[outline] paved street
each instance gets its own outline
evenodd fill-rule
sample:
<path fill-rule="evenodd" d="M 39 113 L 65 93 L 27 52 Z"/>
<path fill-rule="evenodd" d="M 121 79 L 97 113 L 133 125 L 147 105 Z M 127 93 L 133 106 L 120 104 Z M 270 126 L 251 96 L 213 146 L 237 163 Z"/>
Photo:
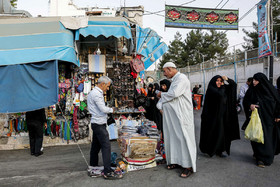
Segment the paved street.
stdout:
<path fill-rule="evenodd" d="M 280 186 L 280 156 L 276 157 L 272 165 L 263 169 L 256 167 L 252 155 L 251 147 L 249 141 L 244 139 L 244 133 L 242 130 L 241 135 L 241 140 L 235 141 L 232 144 L 230 157 L 224 158 L 215 157 L 211 158 L 201 154 L 198 149 L 197 172 L 189 178 L 185 179 L 179 177 L 180 170 L 174 170 L 170 171 L 165 169 L 165 165 L 160 165 L 155 168 L 131 172 L 125 175 L 124 179 L 115 181 L 106 181 L 102 178 L 89 178 L 86 171 L 87 166 L 77 146 L 70 146 L 48 147 L 44 149 L 44 154 L 37 158 L 29 155 L 29 150 L 0 151 L 0 187 L 9 186 L 76 186 L 80 187 L 89 186 L 139 186 L 143 187 L 154 186 L 242 186 L 264 186 L 269 187 L 276 186 Z M 196 138 L 198 144 L 200 129 L 200 111 L 195 111 Z M 90 145 L 80 145 L 85 155 L 87 160 L 89 160 Z M 118 152 L 117 141 L 112 141 L 112 151 Z M 244 114 L 239 115 L 240 125 L 244 120 Z"/>

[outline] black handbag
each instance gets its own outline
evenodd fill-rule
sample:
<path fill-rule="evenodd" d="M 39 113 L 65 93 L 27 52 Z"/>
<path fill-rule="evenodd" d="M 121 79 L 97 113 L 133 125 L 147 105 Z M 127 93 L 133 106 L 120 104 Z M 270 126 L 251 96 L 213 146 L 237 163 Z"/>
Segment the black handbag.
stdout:
<path fill-rule="evenodd" d="M 115 123 L 115 121 L 112 114 L 108 114 L 107 124 L 108 126 L 114 123 Z"/>

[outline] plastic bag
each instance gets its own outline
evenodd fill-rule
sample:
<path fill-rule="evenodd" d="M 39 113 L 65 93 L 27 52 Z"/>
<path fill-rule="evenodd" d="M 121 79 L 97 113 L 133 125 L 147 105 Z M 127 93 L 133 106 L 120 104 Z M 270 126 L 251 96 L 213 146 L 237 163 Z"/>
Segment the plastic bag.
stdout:
<path fill-rule="evenodd" d="M 258 111 L 256 108 L 253 112 L 252 110 L 251 118 L 249 123 L 245 131 L 245 138 L 250 140 L 256 142 L 264 144 L 264 138 L 262 126 L 261 121 L 259 116 Z"/>

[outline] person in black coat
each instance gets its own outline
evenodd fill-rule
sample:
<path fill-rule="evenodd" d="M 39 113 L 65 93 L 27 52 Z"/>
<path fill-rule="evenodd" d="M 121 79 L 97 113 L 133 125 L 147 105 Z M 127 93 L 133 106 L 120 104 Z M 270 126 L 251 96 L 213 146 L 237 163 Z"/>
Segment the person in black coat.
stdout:
<path fill-rule="evenodd" d="M 279 145 L 280 140 L 279 136 L 280 129 L 279 131 L 280 111 L 280 99 L 279 95 L 276 90 L 263 73 L 256 73 L 253 77 L 253 84 L 249 88 L 245 95 L 243 102 L 244 109 L 246 114 L 246 121 L 248 122 L 250 121 L 251 111 L 255 110 L 255 108 L 258 108 L 258 112 L 262 125 L 263 132 L 264 136 L 264 144 L 251 141 L 251 145 L 253 150 L 254 155 L 253 155 L 256 159 L 257 166 L 261 167 L 265 167 L 265 165 L 271 165 L 274 159 L 274 155 L 278 154 L 280 152 Z"/>
<path fill-rule="evenodd" d="M 202 153 L 206 153 L 211 157 L 216 154 L 218 156 L 223 157 L 227 156 L 223 154 L 225 150 L 229 156 L 230 152 L 231 141 L 241 138 L 240 137 L 238 119 L 236 108 L 236 95 L 237 85 L 233 80 L 229 79 L 225 76 L 222 77 L 218 75 L 213 77 L 209 83 L 206 93 L 204 105 L 201 117 L 201 128 L 200 141 L 199 146 Z M 223 82 L 226 81 L 226 84 Z"/>
<path fill-rule="evenodd" d="M 152 103 L 151 101 L 154 96 L 153 89 L 153 84 L 150 83 L 148 86 L 148 89 L 147 98 L 146 98 L 147 100 L 145 104 L 145 111 L 146 109 L 145 117 L 150 120 L 152 121 L 154 120 L 153 117 L 152 112 L 153 114 L 153 108 Z"/>
<path fill-rule="evenodd" d="M 47 122 L 44 108 L 38 110 L 26 112 L 26 120 L 27 126 L 29 133 L 30 147 L 31 155 L 33 155 L 37 157 L 43 154 L 43 153 L 41 150 L 43 142 L 43 132 L 44 124 Z"/>
<path fill-rule="evenodd" d="M 160 91 L 164 92 L 168 92 L 169 88 L 170 88 L 171 82 L 169 80 L 165 79 L 164 79 L 160 81 Z"/>

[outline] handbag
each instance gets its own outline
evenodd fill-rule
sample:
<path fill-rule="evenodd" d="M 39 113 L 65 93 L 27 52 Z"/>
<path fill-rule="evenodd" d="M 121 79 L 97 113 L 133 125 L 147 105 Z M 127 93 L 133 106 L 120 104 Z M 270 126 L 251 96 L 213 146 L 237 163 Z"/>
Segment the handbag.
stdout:
<path fill-rule="evenodd" d="M 114 123 L 115 123 L 115 119 L 114 119 L 112 114 L 108 114 L 107 124 L 108 126 Z"/>
<path fill-rule="evenodd" d="M 81 82 L 77 88 L 77 92 L 79 93 L 83 92 L 84 88 L 84 84 L 82 83 Z"/>
<path fill-rule="evenodd" d="M 245 130 L 245 138 L 255 142 L 264 144 L 264 137 L 263 132 L 262 125 L 258 112 L 257 107 L 253 112 L 252 110 L 251 118 L 249 123 L 246 129 Z"/>

